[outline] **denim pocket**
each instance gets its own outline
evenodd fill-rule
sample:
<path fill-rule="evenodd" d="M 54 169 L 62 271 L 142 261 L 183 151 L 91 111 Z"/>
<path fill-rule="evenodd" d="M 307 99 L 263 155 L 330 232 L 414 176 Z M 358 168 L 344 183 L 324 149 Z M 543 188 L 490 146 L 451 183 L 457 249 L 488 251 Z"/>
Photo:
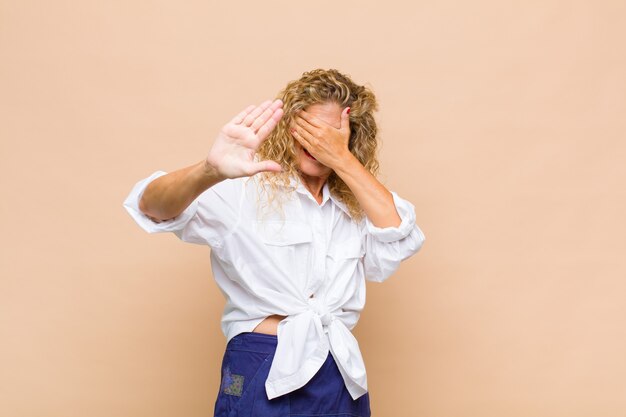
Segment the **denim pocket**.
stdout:
<path fill-rule="evenodd" d="M 269 359 L 274 353 L 261 352 L 229 347 L 225 352 L 222 364 L 220 389 L 215 406 L 215 417 L 226 417 L 234 413 L 246 397 L 254 394 L 254 387 L 263 373 L 261 372 L 263 365 L 268 363 Z"/>

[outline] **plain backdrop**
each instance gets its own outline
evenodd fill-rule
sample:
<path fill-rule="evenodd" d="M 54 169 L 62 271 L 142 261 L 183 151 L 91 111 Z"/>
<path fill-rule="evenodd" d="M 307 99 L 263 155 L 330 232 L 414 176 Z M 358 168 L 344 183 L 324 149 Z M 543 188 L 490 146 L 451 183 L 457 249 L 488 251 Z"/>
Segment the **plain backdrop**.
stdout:
<path fill-rule="evenodd" d="M 314 68 L 335 68 L 373 89 L 380 102 L 381 182 L 415 205 L 418 223 L 428 238 L 423 248 L 383 284 L 369 283 L 367 305 L 354 332 L 365 357 L 374 417 L 610 417 L 626 415 L 626 267 L 624 237 L 626 233 L 626 2 L 616 1 L 390 1 L 244 2 L 136 0 L 70 1 L 0 0 L 0 215 L 3 222 L 0 273 L 0 415 L 10 417 L 109 417 L 212 416 L 225 340 L 219 326 L 224 301 L 209 271 L 209 248 L 183 243 L 172 235 L 148 235 L 136 226 L 121 204 L 134 184 L 157 169 L 169 171 L 203 160 L 220 127 L 245 106 L 274 97 L 287 82 Z"/>

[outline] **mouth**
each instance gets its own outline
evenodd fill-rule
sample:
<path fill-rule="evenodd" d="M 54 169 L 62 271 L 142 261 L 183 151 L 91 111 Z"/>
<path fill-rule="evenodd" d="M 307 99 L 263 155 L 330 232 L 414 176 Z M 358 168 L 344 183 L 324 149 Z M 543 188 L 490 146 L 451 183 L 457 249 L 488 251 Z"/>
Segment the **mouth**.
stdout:
<path fill-rule="evenodd" d="M 313 160 L 317 161 L 317 159 L 310 154 L 305 148 L 302 148 L 307 157 L 308 157 Z"/>

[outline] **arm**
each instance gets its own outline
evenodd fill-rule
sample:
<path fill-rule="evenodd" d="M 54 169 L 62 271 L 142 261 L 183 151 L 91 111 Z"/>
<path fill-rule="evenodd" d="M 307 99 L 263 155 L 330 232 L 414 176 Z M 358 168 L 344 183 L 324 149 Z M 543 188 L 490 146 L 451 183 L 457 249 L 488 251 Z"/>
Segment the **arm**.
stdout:
<path fill-rule="evenodd" d="M 425 240 L 425 236 L 415 222 L 415 210 L 413 205 L 390 191 L 373 176 L 351 153 L 347 152 L 342 158 L 342 162 L 334 167 L 335 171 L 351 190 L 354 194 L 366 215 L 362 231 L 365 250 L 364 267 L 366 281 L 382 282 L 389 278 L 398 268 L 401 262 L 413 255 L 421 248 Z"/>
<path fill-rule="evenodd" d="M 414 206 L 386 188 L 352 155 L 348 148 L 350 132 L 349 128 L 348 109 L 342 111 L 340 128 L 338 129 L 303 111 L 296 120 L 297 126 L 293 132 L 295 138 L 317 159 L 323 164 L 332 168 L 351 190 L 366 214 L 362 232 L 365 250 L 364 267 L 366 280 L 378 282 L 383 282 L 395 272 L 401 262 L 416 253 L 422 246 L 425 240 L 424 234 L 416 224 Z"/>
<path fill-rule="evenodd" d="M 352 191 L 369 220 L 378 228 L 400 226 L 401 220 L 395 207 L 391 192 L 368 171 L 349 150 L 348 143 L 350 135 L 349 118 L 349 108 L 347 107 L 341 112 L 341 124 L 338 129 L 304 111 L 300 111 L 296 120 L 296 126 L 293 132 L 294 136 L 318 161 L 331 168 L 346 184 Z"/>
<path fill-rule="evenodd" d="M 364 211 L 367 217 L 373 225 L 379 228 L 394 227 L 398 227 L 401 223 L 401 219 L 397 212 L 391 192 L 370 173 L 349 151 L 344 161 L 335 171 L 339 177 L 343 180 L 353 193 Z"/>
<path fill-rule="evenodd" d="M 174 218 L 184 211 L 197 197 L 209 188 L 223 180 L 218 171 L 205 160 L 195 164 L 160 177 L 151 182 L 146 188 L 139 203 L 139 209 L 153 221 L 158 222 Z"/>
<path fill-rule="evenodd" d="M 336 167 L 336 172 L 348 186 L 354 194 L 366 215 L 362 231 L 365 254 L 364 263 L 365 279 L 374 282 L 382 282 L 388 279 L 398 268 L 401 262 L 413 255 L 421 248 L 425 240 L 425 236 L 415 222 L 415 210 L 413 205 L 396 194 L 391 192 L 374 177 L 349 151 L 341 164 Z"/>
<path fill-rule="evenodd" d="M 158 222 L 172 219 L 179 215 L 201 194 L 214 185 L 226 179 L 253 175 L 262 171 L 280 171 L 281 167 L 276 161 L 267 161 L 253 162 L 254 153 L 282 116 L 282 101 L 276 100 L 273 102 L 267 101 L 258 107 L 250 106 L 239 114 L 223 127 L 211 148 L 206 159 L 188 167 L 177 170 L 155 179 L 146 188 L 139 203 L 139 209 L 153 221 Z"/>

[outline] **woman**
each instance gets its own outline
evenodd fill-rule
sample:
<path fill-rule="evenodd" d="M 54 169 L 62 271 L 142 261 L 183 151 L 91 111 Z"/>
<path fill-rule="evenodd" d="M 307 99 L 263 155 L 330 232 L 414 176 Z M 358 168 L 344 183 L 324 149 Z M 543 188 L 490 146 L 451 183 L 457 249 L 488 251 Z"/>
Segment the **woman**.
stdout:
<path fill-rule="evenodd" d="M 215 406 L 215 416 L 269 416 L 347 414 L 354 416 L 371 416 L 365 368 L 358 344 L 352 333 L 365 303 L 365 280 L 383 282 L 398 268 L 400 262 L 420 250 L 425 236 L 415 223 L 414 205 L 390 191 L 376 179 L 377 127 L 372 113 L 378 108 L 373 92 L 335 70 L 313 70 L 287 85 L 275 101 L 248 107 L 222 128 L 204 161 L 170 173 L 158 171 L 136 185 L 124 203 L 130 214 L 148 232 L 174 232 L 181 240 L 210 246 L 213 276 L 227 300 L 221 324 L 228 342 L 221 369 L 222 382 Z"/>

